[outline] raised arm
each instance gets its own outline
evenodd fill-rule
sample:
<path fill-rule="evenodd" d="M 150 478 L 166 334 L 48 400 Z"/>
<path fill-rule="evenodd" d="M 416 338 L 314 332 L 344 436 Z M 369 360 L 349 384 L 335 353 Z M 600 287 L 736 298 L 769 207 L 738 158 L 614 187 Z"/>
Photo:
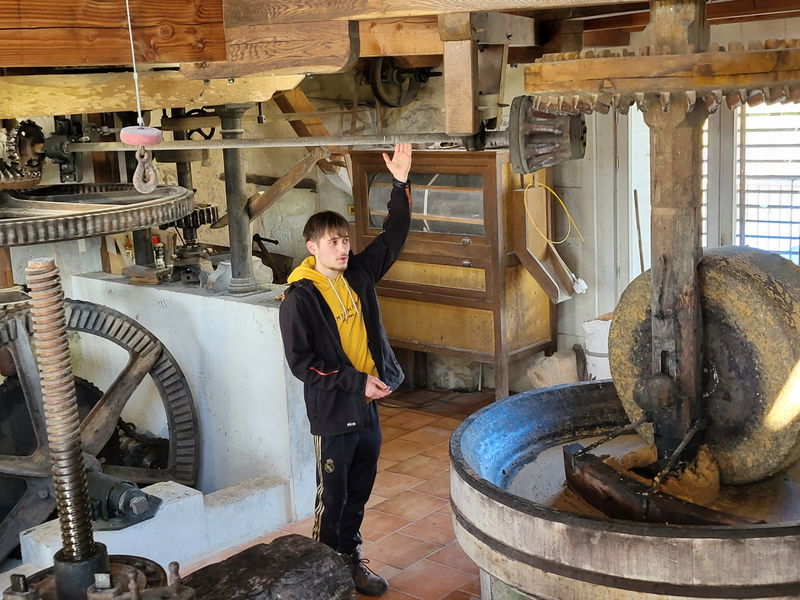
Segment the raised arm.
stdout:
<path fill-rule="evenodd" d="M 394 179 L 388 204 L 388 214 L 383 223 L 383 231 L 361 252 L 351 259 L 351 266 L 359 265 L 366 269 L 377 282 L 388 270 L 401 252 L 409 231 L 411 219 L 411 193 L 408 178 L 411 166 L 411 156 L 412 152 L 410 144 L 396 144 L 392 159 L 384 152 L 383 157 L 387 167 Z"/>

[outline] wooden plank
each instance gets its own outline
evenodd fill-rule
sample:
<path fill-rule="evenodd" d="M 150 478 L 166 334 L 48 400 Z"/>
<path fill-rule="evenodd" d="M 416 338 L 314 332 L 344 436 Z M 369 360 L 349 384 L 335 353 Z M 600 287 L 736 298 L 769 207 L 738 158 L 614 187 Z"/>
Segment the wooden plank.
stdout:
<path fill-rule="evenodd" d="M 186 77 L 200 79 L 237 77 L 257 73 L 281 74 L 292 73 L 310 73 L 321 74 L 347 71 L 355 65 L 359 55 L 358 24 L 353 21 L 333 21 L 320 23 L 285 24 L 232 27 L 225 30 L 226 39 L 227 61 L 182 64 L 181 71 Z"/>
<path fill-rule="evenodd" d="M 486 291 L 486 275 L 484 269 L 399 260 L 390 269 L 384 277 L 383 282 L 392 281 L 402 283 L 412 283 L 445 287 L 450 288 Z"/>
<path fill-rule="evenodd" d="M 495 12 L 482 12 L 480 13 L 471 13 L 470 18 L 473 37 L 480 44 L 504 45 L 516 47 L 534 46 L 538 45 L 535 27 L 535 22 L 532 18 Z"/>
<path fill-rule="evenodd" d="M 388 334 L 392 338 L 405 340 L 413 345 L 416 344 L 448 347 L 457 350 L 478 352 L 490 355 L 494 350 L 493 310 L 483 310 L 383 296 L 379 297 L 382 318 Z"/>
<path fill-rule="evenodd" d="M 470 14 L 467 12 L 456 13 L 442 14 L 438 16 L 439 32 L 440 37 L 443 42 L 466 40 L 473 40 Z"/>
<path fill-rule="evenodd" d="M 130 111 L 137 109 L 131 73 L 98 73 L 74 75 L 4 76 L 0 88 L 0 118 L 14 118 L 22 116 L 41 116 L 55 114 Z M 189 80 L 175 71 L 142 72 L 139 78 L 142 109 L 159 109 L 165 106 L 173 107 L 196 106 L 263 101 L 270 99 L 276 92 L 293 88 L 303 79 L 302 75 L 238 78 L 234 82 Z"/>
<path fill-rule="evenodd" d="M 5 41 L 0 47 L 0 67 L 36 66 L 41 67 L 99 65 L 130 65 L 131 61 L 125 4 L 121 2 L 108 2 L 75 0 L 53 3 L 0 0 L 0 30 Z M 134 44 L 137 60 L 149 63 L 174 63 L 184 61 L 225 60 L 222 0 L 142 0 L 131 4 L 131 20 L 134 31 Z"/>
<path fill-rule="evenodd" d="M 609 47 L 628 46 L 630 43 L 630 32 L 621 30 L 603 30 L 599 31 L 583 31 L 583 48 L 600 47 Z"/>
<path fill-rule="evenodd" d="M 363 21 L 359 22 L 360 57 L 364 57 L 417 55 L 443 55 L 443 43 L 439 35 L 439 28 L 436 16 L 426 16 L 424 17 L 414 17 Z"/>
<path fill-rule="evenodd" d="M 444 46 L 444 74 L 445 116 L 445 133 L 452 135 L 471 135 L 477 132 L 480 120 L 477 105 L 477 43 L 471 40 L 445 41 Z"/>
<path fill-rule="evenodd" d="M 754 51 L 710 52 L 684 55 L 642 56 L 585 59 L 528 65 L 525 71 L 525 90 L 529 93 L 559 93 L 589 91 L 623 92 L 647 89 L 672 91 L 685 90 L 704 90 L 761 87 L 783 82 L 800 80 L 800 48 L 784 48 Z"/>
<path fill-rule="evenodd" d="M 506 268 L 506 309 L 508 325 L 507 330 L 507 335 L 509 339 L 509 354 L 535 344 L 553 341 L 551 337 L 551 310 L 555 310 L 547 294 L 522 264 Z"/>
<path fill-rule="evenodd" d="M 285 113 L 306 112 L 314 112 L 315 108 L 302 90 L 298 87 L 290 90 L 274 98 L 275 103 L 281 111 Z M 289 123 L 299 137 L 306 137 L 329 136 L 329 132 L 321 120 L 317 118 L 310 118 L 297 121 L 292 121 Z M 338 168 L 330 163 L 327 159 L 322 159 L 316 163 L 322 170 L 329 173 L 333 173 L 337 172 Z M 313 151 L 313 148 L 308 148 L 309 151 Z"/>
<path fill-rule="evenodd" d="M 334 20 L 362 20 L 445 14 L 459 12 L 531 10 L 608 4 L 608 0 L 463 0 L 456 2 L 449 0 L 366 0 L 343 2 L 330 2 L 330 0 L 299 0 L 289 3 L 264 2 L 263 0 L 224 0 L 224 17 L 227 26 Z M 621 0 L 618 4 L 634 3 L 638 0 Z"/>

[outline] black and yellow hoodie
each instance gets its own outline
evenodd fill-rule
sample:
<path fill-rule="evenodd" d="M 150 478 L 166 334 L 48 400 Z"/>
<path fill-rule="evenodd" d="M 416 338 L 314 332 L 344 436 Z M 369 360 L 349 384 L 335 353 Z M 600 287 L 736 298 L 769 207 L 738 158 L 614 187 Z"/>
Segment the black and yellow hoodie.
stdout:
<path fill-rule="evenodd" d="M 303 382 L 307 412 L 313 435 L 333 435 L 355 431 L 377 424 L 377 409 L 374 402 L 367 402 L 364 393 L 368 373 L 376 375 L 393 390 L 399 386 L 404 376 L 389 344 L 388 337 L 381 323 L 375 286 L 398 257 L 406 240 L 410 224 L 411 198 L 409 184 L 394 181 L 383 230 L 364 250 L 355 255 L 351 253 L 346 271 L 336 280 L 330 280 L 313 268 L 313 257 L 304 261 L 289 277 L 290 284 L 280 309 L 280 324 L 286 358 L 292 373 Z M 363 316 L 363 334 L 360 326 L 357 311 Z M 346 336 L 348 341 L 343 346 L 342 339 Z"/>

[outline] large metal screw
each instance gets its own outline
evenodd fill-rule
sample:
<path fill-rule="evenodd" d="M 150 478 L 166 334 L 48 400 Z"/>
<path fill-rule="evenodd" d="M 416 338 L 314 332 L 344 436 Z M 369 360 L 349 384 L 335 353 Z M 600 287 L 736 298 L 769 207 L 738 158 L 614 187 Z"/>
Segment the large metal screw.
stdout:
<path fill-rule="evenodd" d="M 64 558 L 68 561 L 83 561 L 96 554 L 92 532 L 86 476 L 80 434 L 80 421 L 70 360 L 63 295 L 59 273 L 52 258 L 31 259 L 26 269 L 27 283 L 31 290 L 31 312 L 36 356 L 40 372 L 44 414 L 52 466 L 52 472 L 62 537 Z"/>

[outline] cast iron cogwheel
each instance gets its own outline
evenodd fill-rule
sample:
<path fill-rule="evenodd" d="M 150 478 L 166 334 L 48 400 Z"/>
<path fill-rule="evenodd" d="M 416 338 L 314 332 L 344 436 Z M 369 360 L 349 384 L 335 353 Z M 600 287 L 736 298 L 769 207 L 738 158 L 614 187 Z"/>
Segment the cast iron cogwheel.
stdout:
<path fill-rule="evenodd" d="M 160 470 L 102 463 L 103 472 L 127 481 L 145 484 L 171 480 L 190 486 L 195 483 L 198 467 L 198 428 L 196 412 L 190 388 L 180 368 L 171 354 L 152 333 L 134 320 L 106 306 L 83 301 L 65 300 L 65 306 L 68 331 L 98 336 L 113 343 L 129 354 L 128 360 L 115 380 L 90 412 L 82 418 L 81 436 L 85 455 L 97 456 L 115 434 L 120 415 L 135 391 L 148 375 L 162 402 L 167 423 L 169 453 L 166 467 Z M 19 533 L 46 520 L 56 506 L 52 490 L 45 424 L 41 406 L 41 388 L 38 367 L 32 345 L 32 325 L 29 305 L 24 305 L 0 313 L 0 347 L 12 355 L 24 396 L 24 402 L 17 402 L 14 406 L 0 405 L 0 442 L 0 509 L 0 561 L 19 543 Z"/>
<path fill-rule="evenodd" d="M 194 206 L 193 192 L 178 186 L 159 186 L 150 194 L 139 194 L 131 184 L 72 184 L 37 188 L 26 190 L 0 190 L 0 246 L 11 246 L 43 243 L 104 235 L 147 228 L 182 218 L 191 212 Z"/>

